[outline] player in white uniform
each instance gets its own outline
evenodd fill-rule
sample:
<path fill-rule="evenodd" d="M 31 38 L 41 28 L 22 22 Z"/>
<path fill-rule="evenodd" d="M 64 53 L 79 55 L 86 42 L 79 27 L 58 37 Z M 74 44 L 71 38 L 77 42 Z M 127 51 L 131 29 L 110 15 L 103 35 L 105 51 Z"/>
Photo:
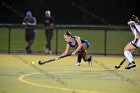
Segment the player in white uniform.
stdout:
<path fill-rule="evenodd" d="M 129 69 L 135 67 L 136 67 L 136 65 L 133 59 L 132 53 L 131 52 L 138 48 L 140 48 L 140 21 L 139 21 L 137 16 L 132 15 L 132 18 L 128 21 L 128 25 L 129 25 L 131 29 L 133 34 L 134 34 L 134 40 L 130 42 L 125 46 L 124 50 L 124 54 L 126 58 L 127 58 L 129 62 L 128 66 L 125 67 L 125 69 Z"/>

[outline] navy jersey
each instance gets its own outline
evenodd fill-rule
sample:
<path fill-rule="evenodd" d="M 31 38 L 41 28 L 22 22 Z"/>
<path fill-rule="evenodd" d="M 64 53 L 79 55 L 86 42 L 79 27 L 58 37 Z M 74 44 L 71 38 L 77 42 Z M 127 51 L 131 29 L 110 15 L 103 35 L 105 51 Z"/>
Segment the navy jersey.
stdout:
<path fill-rule="evenodd" d="M 74 47 L 76 49 L 78 46 L 78 42 L 77 44 L 76 37 L 74 36 L 71 38 L 75 41 L 73 43 L 71 42 L 67 43 L 71 46 L 69 47 Z M 87 49 L 89 46 L 89 42 L 86 40 L 84 40 L 79 37 L 82 43 L 85 43 L 87 45 Z"/>
<path fill-rule="evenodd" d="M 23 21 L 23 23 L 36 23 L 36 18 L 34 17 L 30 17 L 32 18 L 25 17 Z M 33 25 L 25 25 L 25 29 L 34 29 L 36 27 Z"/>

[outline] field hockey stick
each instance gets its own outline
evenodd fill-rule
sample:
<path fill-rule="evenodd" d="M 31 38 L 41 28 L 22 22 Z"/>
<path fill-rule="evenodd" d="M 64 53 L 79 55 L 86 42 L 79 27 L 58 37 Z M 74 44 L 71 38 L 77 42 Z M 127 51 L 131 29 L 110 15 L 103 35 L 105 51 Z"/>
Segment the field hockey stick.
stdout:
<path fill-rule="evenodd" d="M 120 63 L 118 66 L 115 66 L 116 69 L 119 69 L 125 61 L 126 59 L 125 57 Z"/>
<path fill-rule="evenodd" d="M 40 61 L 38 62 L 40 66 L 41 65 L 46 64 L 52 62 L 53 62 L 65 57 L 71 56 L 73 54 L 67 54 L 67 55 L 56 58 L 48 60 L 49 61 Z"/>

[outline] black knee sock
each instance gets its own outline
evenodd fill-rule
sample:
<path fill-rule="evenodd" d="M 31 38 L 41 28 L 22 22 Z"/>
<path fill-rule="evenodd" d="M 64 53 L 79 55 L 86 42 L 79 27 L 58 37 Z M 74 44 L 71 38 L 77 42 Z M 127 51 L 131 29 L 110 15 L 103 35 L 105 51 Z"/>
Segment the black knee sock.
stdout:
<path fill-rule="evenodd" d="M 77 62 L 81 63 L 82 55 L 82 51 L 79 51 L 78 53 L 78 57 Z"/>

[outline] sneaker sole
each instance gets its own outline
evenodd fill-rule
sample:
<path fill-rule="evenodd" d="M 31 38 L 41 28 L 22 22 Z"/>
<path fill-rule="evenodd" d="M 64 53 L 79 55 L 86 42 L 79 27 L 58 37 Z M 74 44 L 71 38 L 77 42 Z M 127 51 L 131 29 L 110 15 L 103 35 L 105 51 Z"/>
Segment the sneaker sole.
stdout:
<path fill-rule="evenodd" d="M 136 65 L 133 66 L 125 68 L 126 69 L 128 70 L 129 69 L 136 67 Z"/>

